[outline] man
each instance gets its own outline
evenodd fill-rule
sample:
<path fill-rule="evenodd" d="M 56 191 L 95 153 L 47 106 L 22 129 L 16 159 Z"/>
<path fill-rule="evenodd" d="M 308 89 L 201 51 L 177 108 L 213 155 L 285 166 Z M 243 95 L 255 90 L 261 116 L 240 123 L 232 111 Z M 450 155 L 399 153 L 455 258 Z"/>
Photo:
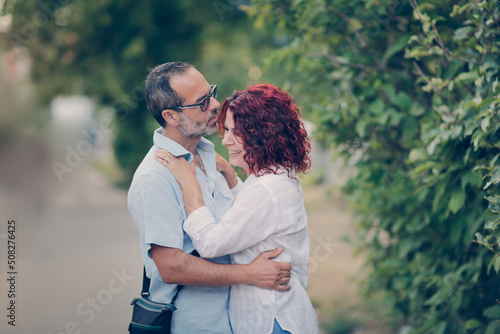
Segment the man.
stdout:
<path fill-rule="evenodd" d="M 147 79 L 145 91 L 148 108 L 161 127 L 154 132 L 154 144 L 136 171 L 128 195 L 129 210 L 139 230 L 142 255 L 148 275 L 151 279 L 150 300 L 163 303 L 170 302 L 175 293 L 177 284 L 185 285 L 175 303 L 177 309 L 172 315 L 172 333 L 231 333 L 227 310 L 229 285 L 248 284 L 268 289 L 287 291 L 291 287 L 284 285 L 289 282 L 291 265 L 270 260 L 281 253 L 281 249 L 263 253 L 247 265 L 231 265 L 229 255 L 207 260 L 191 255 L 194 250 L 191 240 L 182 228 L 186 215 L 181 188 L 171 173 L 155 160 L 155 152 L 161 148 L 168 150 L 175 156 L 182 156 L 197 165 L 197 176 L 206 204 L 216 218 L 220 218 L 231 205 L 233 197 L 232 190 L 237 190 L 241 184 L 231 167 L 224 171 L 226 178 L 216 169 L 214 145 L 201 136 L 213 134 L 217 128 L 217 110 L 220 105 L 216 99 L 216 86 L 210 86 L 201 73 L 191 65 L 183 62 L 174 62 L 161 65 L 152 70 Z M 229 188 L 227 179 L 233 188 Z"/>

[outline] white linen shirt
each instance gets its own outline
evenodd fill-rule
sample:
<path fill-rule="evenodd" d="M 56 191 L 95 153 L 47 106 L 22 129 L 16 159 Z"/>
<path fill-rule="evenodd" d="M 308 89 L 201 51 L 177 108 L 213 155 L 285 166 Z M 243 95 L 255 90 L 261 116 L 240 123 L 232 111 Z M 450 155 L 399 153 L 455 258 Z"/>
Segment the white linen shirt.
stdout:
<path fill-rule="evenodd" d="M 285 292 L 263 289 L 248 285 L 231 286 L 229 309 L 232 328 L 235 334 L 271 333 L 275 317 L 284 330 L 300 334 L 318 333 L 318 324 L 316 314 L 305 289 L 308 282 L 309 240 L 306 214 L 301 187 L 297 178 L 290 179 L 284 170 L 280 169 L 278 175 L 268 174 L 258 177 L 252 175 L 248 177 L 235 199 L 232 206 L 218 222 L 206 206 L 199 208 L 192 213 L 184 223 L 184 229 L 190 236 L 195 247 L 202 257 L 209 258 L 231 253 L 232 264 L 248 264 L 262 252 L 283 246 L 285 250 L 274 260 L 292 263 L 292 273 L 290 283 L 292 290 Z"/>

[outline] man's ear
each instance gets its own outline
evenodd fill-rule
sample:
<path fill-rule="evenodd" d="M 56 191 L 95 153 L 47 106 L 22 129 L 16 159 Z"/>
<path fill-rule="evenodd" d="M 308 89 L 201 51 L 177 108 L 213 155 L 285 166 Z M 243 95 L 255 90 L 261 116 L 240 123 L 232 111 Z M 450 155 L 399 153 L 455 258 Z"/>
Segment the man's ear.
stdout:
<path fill-rule="evenodd" d="M 179 119 L 179 118 L 178 112 L 175 111 L 170 109 L 166 109 L 162 111 L 162 116 L 169 125 L 174 125 L 174 126 L 178 125 Z"/>

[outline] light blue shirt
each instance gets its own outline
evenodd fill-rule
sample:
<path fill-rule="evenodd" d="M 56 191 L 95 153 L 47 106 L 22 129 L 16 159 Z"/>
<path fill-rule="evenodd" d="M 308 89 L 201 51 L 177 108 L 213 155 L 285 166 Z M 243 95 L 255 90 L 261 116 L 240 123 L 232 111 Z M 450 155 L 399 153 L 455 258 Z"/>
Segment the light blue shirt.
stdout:
<path fill-rule="evenodd" d="M 150 254 L 151 244 L 162 246 L 181 249 L 186 253 L 191 253 L 194 249 L 191 239 L 183 230 L 183 224 L 187 217 L 181 188 L 170 171 L 155 160 L 155 152 L 163 147 L 175 156 L 183 156 L 190 162 L 194 159 L 193 155 L 178 143 L 162 135 L 162 127 L 154 132 L 153 139 L 154 143 L 135 173 L 128 194 L 128 205 L 130 213 L 138 228 L 143 261 L 146 267 L 147 276 L 151 278 L 150 300 L 163 303 L 169 303 L 176 292 L 176 284 L 164 284 Z M 177 310 L 172 314 L 172 334 L 193 333 L 231 333 L 228 314 L 229 287 L 220 287 L 216 288 L 185 286 L 180 292 L 175 303 Z M 221 173 L 216 170 L 214 145 L 203 137 L 197 147 L 207 175 L 197 168 L 196 172 L 206 205 L 218 221 L 230 207 L 233 199 L 233 195 Z M 230 257 L 226 255 L 218 258 L 209 259 L 209 261 L 226 264 L 230 263 Z"/>

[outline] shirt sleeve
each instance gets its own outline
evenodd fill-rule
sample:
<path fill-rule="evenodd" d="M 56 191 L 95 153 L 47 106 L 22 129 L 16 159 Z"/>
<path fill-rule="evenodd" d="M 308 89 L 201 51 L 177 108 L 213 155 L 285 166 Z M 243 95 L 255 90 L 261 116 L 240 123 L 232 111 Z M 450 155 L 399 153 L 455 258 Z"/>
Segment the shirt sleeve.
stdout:
<path fill-rule="evenodd" d="M 134 218 L 138 221 L 144 237 L 144 242 L 148 249 L 148 254 L 152 244 L 167 247 L 183 249 L 183 242 L 184 236 L 182 227 L 183 215 L 181 207 L 177 198 L 172 184 L 169 185 L 168 182 L 161 182 L 150 175 L 142 175 L 135 191 L 136 200 L 135 216 Z"/>
<path fill-rule="evenodd" d="M 184 224 L 184 230 L 188 233 L 192 240 L 195 247 L 202 257 L 209 258 L 235 253 L 252 246 L 263 240 L 268 236 L 286 227 L 280 225 L 277 206 L 267 188 L 262 185 L 257 184 L 241 193 L 232 206 L 217 224 L 210 211 L 206 206 L 199 208 L 190 214 Z"/>
<path fill-rule="evenodd" d="M 243 183 L 239 177 L 237 177 L 237 183 L 234 187 L 230 189 L 233 195 L 233 197 L 237 197 L 236 196 L 240 191 L 243 185 Z"/>

